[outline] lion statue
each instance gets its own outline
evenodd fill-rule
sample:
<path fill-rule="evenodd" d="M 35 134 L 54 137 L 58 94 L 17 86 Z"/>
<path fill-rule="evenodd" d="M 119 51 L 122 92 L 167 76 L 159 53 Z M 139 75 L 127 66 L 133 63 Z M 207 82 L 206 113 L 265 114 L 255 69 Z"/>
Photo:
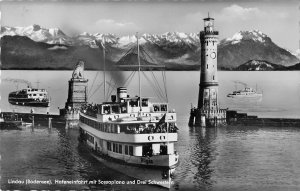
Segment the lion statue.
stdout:
<path fill-rule="evenodd" d="M 84 61 L 82 61 L 80 60 L 76 65 L 76 66 L 73 72 L 72 77 L 73 79 L 77 79 L 84 78 L 83 74 L 84 68 Z"/>

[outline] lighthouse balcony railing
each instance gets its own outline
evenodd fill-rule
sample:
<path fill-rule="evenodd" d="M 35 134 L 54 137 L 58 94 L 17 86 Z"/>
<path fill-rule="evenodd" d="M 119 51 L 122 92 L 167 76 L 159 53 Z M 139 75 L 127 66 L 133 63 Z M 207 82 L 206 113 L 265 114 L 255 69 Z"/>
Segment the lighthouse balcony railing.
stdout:
<path fill-rule="evenodd" d="M 220 33 L 217 31 L 201 31 L 200 34 L 200 36 L 209 35 L 217 35 Z"/>
<path fill-rule="evenodd" d="M 207 108 L 208 109 L 204 108 L 206 109 L 202 108 L 200 109 L 200 113 L 208 114 L 209 113 L 226 113 L 227 109 L 218 109 L 220 108 L 215 109 L 211 109 Z"/>

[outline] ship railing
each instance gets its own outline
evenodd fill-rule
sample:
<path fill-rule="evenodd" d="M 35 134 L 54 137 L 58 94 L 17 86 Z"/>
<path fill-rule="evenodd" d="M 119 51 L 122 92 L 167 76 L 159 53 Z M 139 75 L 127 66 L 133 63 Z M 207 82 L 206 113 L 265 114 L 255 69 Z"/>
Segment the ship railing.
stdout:
<path fill-rule="evenodd" d="M 93 120 L 83 116 L 80 116 L 80 120 L 81 122 L 90 126 L 98 130 L 104 132 L 112 133 L 139 134 L 144 134 L 165 133 L 176 133 L 178 129 L 175 124 L 176 123 L 163 123 L 159 124 L 159 122 L 145 125 L 143 124 L 115 124 L 105 123 Z"/>
<path fill-rule="evenodd" d="M 145 152 L 144 150 L 144 154 L 141 156 L 145 157 L 160 156 L 173 155 L 178 156 L 178 152 L 176 151 L 171 152 L 173 153 L 168 153 L 167 147 L 161 147 L 159 152 L 153 152 L 152 148 L 151 150 L 150 148 L 147 153 L 147 151 Z"/>

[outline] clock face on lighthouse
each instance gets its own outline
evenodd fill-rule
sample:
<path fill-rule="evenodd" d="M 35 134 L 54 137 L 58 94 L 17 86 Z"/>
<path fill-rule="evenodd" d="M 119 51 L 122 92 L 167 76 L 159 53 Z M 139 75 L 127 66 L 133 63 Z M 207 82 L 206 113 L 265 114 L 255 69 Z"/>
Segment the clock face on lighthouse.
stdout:
<path fill-rule="evenodd" d="M 213 51 L 210 55 L 212 59 L 215 59 L 216 57 L 216 53 L 214 52 Z"/>

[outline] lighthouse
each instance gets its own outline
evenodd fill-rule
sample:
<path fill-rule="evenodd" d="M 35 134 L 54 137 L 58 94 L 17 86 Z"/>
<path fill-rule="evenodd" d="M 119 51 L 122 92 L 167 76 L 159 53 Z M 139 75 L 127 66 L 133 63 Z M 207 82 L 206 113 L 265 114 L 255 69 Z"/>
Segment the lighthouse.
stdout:
<path fill-rule="evenodd" d="M 226 110 L 219 107 L 218 98 L 218 88 L 217 65 L 217 55 L 218 33 L 214 27 L 214 18 L 209 17 L 209 14 L 208 17 L 203 19 L 204 21 L 204 30 L 200 32 L 201 56 L 201 69 L 199 89 L 198 103 L 197 108 L 192 108 L 191 113 L 189 124 L 192 125 L 200 125 L 202 126 L 215 125 L 226 120 Z"/>

